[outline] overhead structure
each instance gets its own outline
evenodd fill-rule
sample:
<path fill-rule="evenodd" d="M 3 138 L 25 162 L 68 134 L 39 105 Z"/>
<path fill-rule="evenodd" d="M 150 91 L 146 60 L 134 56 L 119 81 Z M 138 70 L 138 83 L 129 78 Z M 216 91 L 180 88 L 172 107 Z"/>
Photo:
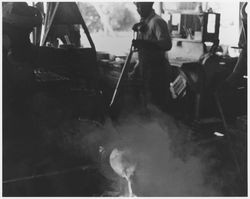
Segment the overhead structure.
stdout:
<path fill-rule="evenodd" d="M 55 25 L 81 25 L 86 35 L 91 47 L 95 50 L 95 46 L 93 42 L 87 27 L 76 2 L 51 2 L 47 3 L 47 12 L 45 17 L 44 28 L 44 33 L 41 44 L 43 46 L 45 45 L 49 35 L 52 27 Z"/>

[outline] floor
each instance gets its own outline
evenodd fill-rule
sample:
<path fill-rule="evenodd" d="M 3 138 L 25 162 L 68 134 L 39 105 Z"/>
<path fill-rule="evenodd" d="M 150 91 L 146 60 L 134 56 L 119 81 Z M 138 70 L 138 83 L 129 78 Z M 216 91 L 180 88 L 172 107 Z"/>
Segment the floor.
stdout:
<path fill-rule="evenodd" d="M 241 122 L 231 123 L 228 131 L 222 132 L 224 137 L 218 137 L 213 134 L 217 127 L 205 128 L 194 131 L 190 126 L 150 105 L 147 110 L 140 110 L 133 108 L 122 112 L 119 120 L 113 121 L 106 115 L 105 122 L 102 123 L 84 118 L 71 117 L 70 107 L 65 106 L 66 101 L 54 107 L 50 97 L 39 93 L 28 103 L 31 108 L 12 112 L 6 106 L 4 110 L 3 153 L 3 196 L 119 196 L 124 194 L 126 185 L 123 179 L 116 174 L 109 166 L 109 154 L 115 148 L 126 151 L 127 159 L 137 165 L 134 175 L 131 177 L 133 193 L 138 196 L 247 196 L 247 138 L 245 125 Z"/>

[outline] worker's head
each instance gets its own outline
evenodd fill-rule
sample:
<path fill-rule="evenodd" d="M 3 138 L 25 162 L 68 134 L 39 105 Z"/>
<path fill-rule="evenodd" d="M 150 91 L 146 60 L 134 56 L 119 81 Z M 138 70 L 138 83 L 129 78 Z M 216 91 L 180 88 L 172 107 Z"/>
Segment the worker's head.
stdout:
<path fill-rule="evenodd" d="M 153 8 L 152 9 L 153 5 L 154 2 L 135 2 L 136 8 L 137 6 L 137 11 L 142 18 L 148 17 L 150 14 Z"/>

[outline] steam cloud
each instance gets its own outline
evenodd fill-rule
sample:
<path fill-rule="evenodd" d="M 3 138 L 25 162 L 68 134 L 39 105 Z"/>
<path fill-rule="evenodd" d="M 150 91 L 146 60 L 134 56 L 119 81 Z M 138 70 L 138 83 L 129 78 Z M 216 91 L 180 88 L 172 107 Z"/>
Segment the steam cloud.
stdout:
<path fill-rule="evenodd" d="M 136 163 L 137 165 L 134 177 L 132 179 L 132 184 L 133 192 L 138 196 L 217 196 L 221 194 L 215 185 L 216 177 L 213 181 L 207 182 L 206 176 L 209 168 L 209 163 L 204 160 L 201 155 L 206 155 L 204 154 L 197 154 L 191 144 L 184 144 L 185 142 L 182 137 L 189 137 L 190 129 L 183 125 L 174 124 L 176 123 L 171 117 L 167 116 L 156 109 L 153 110 L 151 110 L 152 115 L 151 119 L 143 119 L 138 116 L 133 115 L 128 117 L 119 125 L 116 128 L 120 135 L 115 145 L 120 146 L 120 149 L 127 151 L 127 156 L 125 157 L 129 162 Z M 115 185 L 118 189 L 124 186 L 124 183 L 120 178 Z"/>
<path fill-rule="evenodd" d="M 106 152 L 106 157 L 115 148 L 126 151 L 126 160 L 137 165 L 134 175 L 131 177 L 133 193 L 137 196 L 220 196 L 222 194 L 218 185 L 216 177 L 209 176 L 209 170 L 212 163 L 206 159 L 206 151 L 199 150 L 197 153 L 197 147 L 190 141 L 188 141 L 188 137 L 191 132 L 189 128 L 182 124 L 177 123 L 174 119 L 151 106 L 150 117 L 146 117 L 134 114 L 128 115 L 120 120 L 118 125 L 113 124 L 109 120 L 102 126 L 95 125 L 84 121 L 74 124 L 68 125 L 68 127 L 62 126 L 63 132 L 60 132 L 63 140 L 59 140 L 61 146 L 66 151 L 79 156 L 91 156 L 95 161 L 99 161 L 97 152 L 99 146 L 102 146 Z M 113 191 L 122 193 L 127 183 L 110 168 L 105 164 L 102 169 L 103 174 L 114 182 L 113 187 Z"/>

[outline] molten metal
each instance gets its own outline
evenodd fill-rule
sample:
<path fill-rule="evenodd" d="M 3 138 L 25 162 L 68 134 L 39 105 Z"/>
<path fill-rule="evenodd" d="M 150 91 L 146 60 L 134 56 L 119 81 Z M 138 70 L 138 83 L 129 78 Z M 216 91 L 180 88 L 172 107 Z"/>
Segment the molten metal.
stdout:
<path fill-rule="evenodd" d="M 126 151 L 121 151 L 115 148 L 111 153 L 110 156 L 110 164 L 113 170 L 121 177 L 126 179 L 128 186 L 128 192 L 126 195 L 126 196 L 131 197 L 135 196 L 133 193 L 132 189 L 131 180 L 130 178 L 134 173 L 136 166 L 136 164 L 128 161 L 130 159 L 126 156 L 128 156 L 128 152 Z"/>

